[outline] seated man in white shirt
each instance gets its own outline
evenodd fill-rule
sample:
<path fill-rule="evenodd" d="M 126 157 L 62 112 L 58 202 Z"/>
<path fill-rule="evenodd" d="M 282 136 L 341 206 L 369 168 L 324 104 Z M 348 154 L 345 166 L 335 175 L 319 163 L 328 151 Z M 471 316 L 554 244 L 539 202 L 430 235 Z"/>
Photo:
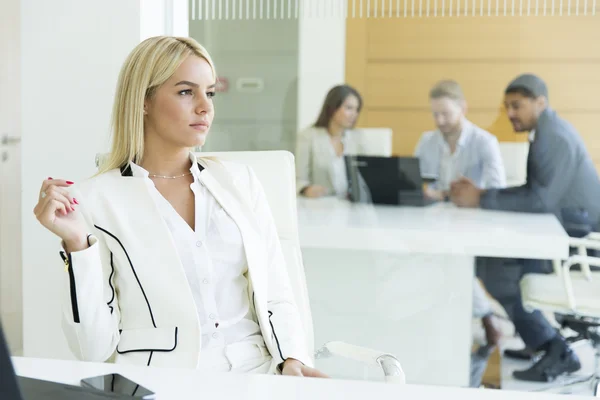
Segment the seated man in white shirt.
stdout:
<path fill-rule="evenodd" d="M 451 183 L 461 177 L 468 177 L 482 189 L 495 188 L 502 188 L 506 186 L 505 172 L 497 138 L 490 133 L 478 127 L 465 118 L 467 106 L 461 87 L 456 81 L 445 80 L 436 84 L 431 90 L 429 95 L 432 113 L 437 129 L 423 133 L 415 151 L 415 156 L 420 159 L 421 175 L 438 177 L 436 182 L 425 189 L 426 196 L 436 200 L 443 200 L 447 198 Z M 474 302 L 473 312 L 475 318 L 481 318 L 486 332 L 486 337 L 489 345 L 497 345 L 500 335 L 493 321 L 491 307 L 480 285 L 479 281 L 475 280 L 473 296 Z"/>

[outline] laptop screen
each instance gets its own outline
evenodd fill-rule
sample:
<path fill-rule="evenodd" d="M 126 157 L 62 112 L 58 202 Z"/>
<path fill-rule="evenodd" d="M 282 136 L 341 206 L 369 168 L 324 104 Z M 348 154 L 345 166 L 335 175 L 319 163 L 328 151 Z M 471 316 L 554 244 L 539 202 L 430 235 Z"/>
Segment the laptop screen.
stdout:
<path fill-rule="evenodd" d="M 423 180 L 420 174 L 420 167 L 418 158 L 410 157 L 386 157 L 364 156 L 346 156 L 346 164 L 350 199 L 354 202 L 380 204 L 420 206 L 424 204 L 423 193 Z"/>

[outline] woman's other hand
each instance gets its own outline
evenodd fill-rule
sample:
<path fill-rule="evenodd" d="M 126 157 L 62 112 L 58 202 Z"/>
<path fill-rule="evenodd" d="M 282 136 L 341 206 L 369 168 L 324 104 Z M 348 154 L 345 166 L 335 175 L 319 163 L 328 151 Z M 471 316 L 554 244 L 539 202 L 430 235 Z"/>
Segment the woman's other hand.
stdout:
<path fill-rule="evenodd" d="M 322 378 L 329 378 L 327 375 L 314 368 L 309 367 L 305 365 L 299 361 L 295 359 L 290 358 L 285 361 L 283 365 L 282 371 L 282 375 L 291 376 L 311 377 Z"/>
<path fill-rule="evenodd" d="M 78 217 L 76 208 L 78 204 L 77 200 L 70 195 L 68 188 L 74 183 L 66 180 L 49 178 L 43 182 L 39 194 L 38 202 L 34 209 L 34 213 L 39 222 L 46 228 L 64 241 L 67 251 L 71 252 L 83 250 L 88 247 L 87 242 L 87 233 L 84 225 Z"/>

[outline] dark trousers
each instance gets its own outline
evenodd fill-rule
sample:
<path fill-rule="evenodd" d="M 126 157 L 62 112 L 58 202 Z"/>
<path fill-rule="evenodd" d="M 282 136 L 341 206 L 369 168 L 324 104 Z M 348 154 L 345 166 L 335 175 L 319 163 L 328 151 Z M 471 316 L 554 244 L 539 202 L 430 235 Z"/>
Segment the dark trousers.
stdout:
<path fill-rule="evenodd" d="M 476 259 L 477 274 L 484 284 L 489 293 L 503 306 L 515 326 L 516 331 L 521 337 L 527 347 L 536 350 L 549 341 L 555 338 L 558 334 L 555 328 L 553 328 L 540 311 L 528 312 L 523 308 L 520 287 L 520 281 L 525 274 L 536 273 L 549 273 L 553 271 L 551 262 L 544 260 L 493 258 L 480 257 Z"/>
<path fill-rule="evenodd" d="M 558 333 L 538 310 L 529 313 L 523 308 L 520 287 L 520 281 L 525 274 L 536 273 L 548 274 L 553 272 L 552 262 L 547 260 L 492 258 L 478 257 L 476 261 L 477 274 L 490 294 L 504 307 L 515 328 L 527 347 L 537 350 L 544 344 L 556 337 Z M 590 220 L 587 212 L 579 209 L 561 209 L 561 217 L 563 226 L 569 236 L 574 237 L 583 237 L 593 231 L 598 231 L 597 224 Z M 588 251 L 589 256 L 598 256 L 597 251 Z M 571 253 L 574 253 L 575 249 L 571 249 Z M 577 269 L 578 265 L 571 269 Z"/>

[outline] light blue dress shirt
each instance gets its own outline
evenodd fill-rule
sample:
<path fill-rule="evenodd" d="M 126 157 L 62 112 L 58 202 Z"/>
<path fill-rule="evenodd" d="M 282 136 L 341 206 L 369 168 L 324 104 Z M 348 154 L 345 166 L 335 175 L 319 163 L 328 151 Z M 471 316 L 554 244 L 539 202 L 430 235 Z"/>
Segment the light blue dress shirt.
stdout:
<path fill-rule="evenodd" d="M 454 154 L 450 154 L 450 147 L 439 130 L 425 132 L 421 137 L 414 154 L 420 161 L 421 175 L 426 176 L 434 176 L 439 179 L 433 186 L 438 190 L 448 190 L 451 182 L 461 176 L 469 178 L 481 189 L 502 188 L 506 187 L 506 176 L 498 141 L 496 137 L 465 119 L 463 123 L 463 128 Z"/>

